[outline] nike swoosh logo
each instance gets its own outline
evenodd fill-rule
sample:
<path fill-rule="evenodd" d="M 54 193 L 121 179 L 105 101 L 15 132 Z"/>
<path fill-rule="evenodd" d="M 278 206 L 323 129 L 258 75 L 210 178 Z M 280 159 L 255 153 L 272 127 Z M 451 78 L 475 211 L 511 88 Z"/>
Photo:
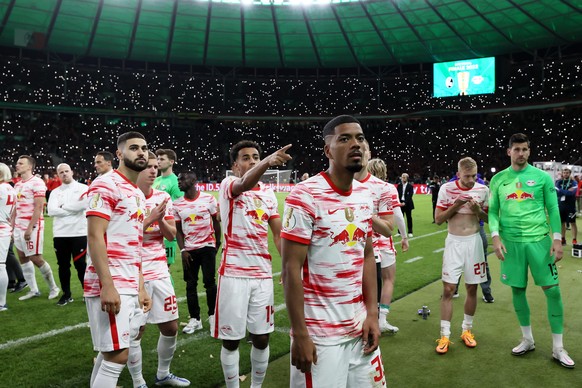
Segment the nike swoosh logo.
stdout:
<path fill-rule="evenodd" d="M 339 208 L 336 209 L 330 210 L 328 210 L 328 215 L 331 215 L 340 210 L 343 210 Z"/>
<path fill-rule="evenodd" d="M 503 183 L 503 186 L 506 186 L 511 184 L 511 182 L 509 183 Z"/>
<path fill-rule="evenodd" d="M 236 375 L 232 376 L 227 376 L 227 380 L 232 380 L 238 377 L 239 376 Z"/>

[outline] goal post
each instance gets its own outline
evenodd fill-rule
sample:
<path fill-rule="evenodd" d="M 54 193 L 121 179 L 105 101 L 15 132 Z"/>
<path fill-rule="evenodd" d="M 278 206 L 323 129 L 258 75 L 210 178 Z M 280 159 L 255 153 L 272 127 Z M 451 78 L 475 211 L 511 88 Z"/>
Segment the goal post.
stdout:
<path fill-rule="evenodd" d="M 289 184 L 291 179 L 292 170 L 287 170 L 269 169 L 261 176 L 260 181 L 267 184 L 276 185 L 278 192 L 279 190 L 279 184 Z M 226 170 L 226 177 L 234 175 L 233 170 Z"/>

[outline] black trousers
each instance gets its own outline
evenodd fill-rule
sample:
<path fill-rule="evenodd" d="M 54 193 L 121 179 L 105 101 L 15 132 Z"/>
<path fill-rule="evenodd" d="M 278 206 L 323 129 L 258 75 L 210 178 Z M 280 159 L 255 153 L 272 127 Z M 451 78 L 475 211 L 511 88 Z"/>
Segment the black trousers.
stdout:
<path fill-rule="evenodd" d="M 9 280 L 9 286 L 14 285 L 19 282 L 24 283 L 26 282 L 24 278 L 20 263 L 15 254 L 14 253 L 13 245 L 15 244 L 11 240 L 6 259 L 6 269 Z"/>
<path fill-rule="evenodd" d="M 217 288 L 215 279 L 216 269 L 216 249 L 212 247 L 206 247 L 187 252 L 191 255 L 191 260 L 188 268 L 184 267 L 184 280 L 186 283 L 186 289 L 187 303 L 190 317 L 200 319 L 200 308 L 197 290 L 199 269 L 202 269 L 203 281 L 204 287 L 206 291 L 206 296 L 208 308 L 208 315 L 214 315 L 215 303 L 216 302 Z"/>
<path fill-rule="evenodd" d="M 401 208 L 403 214 L 406 218 L 407 226 L 408 233 L 411 234 L 413 233 L 413 225 L 412 210 L 409 206 L 403 205 Z"/>
<path fill-rule="evenodd" d="M 87 238 L 86 236 L 80 236 L 78 237 L 54 237 L 53 242 L 58 264 L 58 269 L 61 286 L 64 296 L 71 297 L 71 291 L 70 282 L 71 274 L 70 265 L 72 259 L 82 288 L 86 266 Z"/>

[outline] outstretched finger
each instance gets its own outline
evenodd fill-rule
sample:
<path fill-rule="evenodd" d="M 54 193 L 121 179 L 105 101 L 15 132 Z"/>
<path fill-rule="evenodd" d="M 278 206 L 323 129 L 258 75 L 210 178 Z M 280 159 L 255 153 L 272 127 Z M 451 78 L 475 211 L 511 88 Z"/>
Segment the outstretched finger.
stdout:
<path fill-rule="evenodd" d="M 282 152 L 286 153 L 287 150 L 292 147 L 292 144 L 289 144 L 285 146 L 278 150 L 278 152 Z"/>

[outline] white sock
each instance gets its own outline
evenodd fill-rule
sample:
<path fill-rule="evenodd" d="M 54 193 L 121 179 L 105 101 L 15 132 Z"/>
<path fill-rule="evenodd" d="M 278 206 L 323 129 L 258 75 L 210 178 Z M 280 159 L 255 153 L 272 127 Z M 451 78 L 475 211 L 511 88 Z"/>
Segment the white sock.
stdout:
<path fill-rule="evenodd" d="M 34 264 L 30 261 L 26 263 L 21 264 L 22 271 L 25 279 L 29 287 L 31 292 L 39 292 L 39 291 L 35 276 Z"/>
<path fill-rule="evenodd" d="M 143 377 L 142 370 L 142 358 L 141 339 L 137 340 L 131 340 L 130 344 L 127 364 L 129 372 L 132 378 L 134 387 L 138 387 L 146 383 Z"/>
<path fill-rule="evenodd" d="M 522 333 L 523 338 L 524 338 L 532 342 L 534 342 L 532 331 L 532 327 L 530 326 L 520 326 Z"/>
<path fill-rule="evenodd" d="M 441 337 L 444 336 L 447 338 L 449 338 L 451 333 L 450 329 L 451 325 L 451 321 L 441 320 Z"/>
<path fill-rule="evenodd" d="M 103 355 L 100 351 L 95 359 L 94 366 L 92 372 L 90 383 L 90 387 L 94 387 L 94 381 L 100 368 L 102 362 L 104 358 L 103 359 Z"/>
<path fill-rule="evenodd" d="M 2 263 L 0 263 L 0 306 L 4 306 L 6 303 L 6 299 L 7 289 L 9 281 L 6 269 L 6 264 Z"/>
<path fill-rule="evenodd" d="M 48 285 L 50 290 L 53 290 L 57 288 L 50 265 L 45 260 L 45 263 L 39 268 L 42 275 Z"/>
<path fill-rule="evenodd" d="M 220 358 L 226 385 L 227 388 L 239 388 L 239 350 L 230 351 L 223 347 L 222 346 Z"/>
<path fill-rule="evenodd" d="M 472 329 L 473 320 L 474 316 L 464 314 L 464 319 L 462 323 L 462 329 L 463 331 Z"/>
<path fill-rule="evenodd" d="M 170 372 L 170 365 L 172 361 L 176 347 L 177 335 L 173 336 L 165 336 L 160 333 L 157 346 L 158 358 L 158 363 L 157 378 L 162 379 L 166 377 Z"/>
<path fill-rule="evenodd" d="M 258 349 L 252 346 L 250 355 L 251 355 L 252 374 L 251 387 L 261 387 L 265 377 L 269 359 L 270 349 L 268 345 L 265 349 Z"/>
<path fill-rule="evenodd" d="M 554 350 L 558 349 L 563 348 L 563 335 L 561 334 L 556 334 L 552 333 L 553 347 Z"/>
<path fill-rule="evenodd" d="M 381 304 L 380 303 L 379 312 L 379 322 L 382 322 L 387 321 L 387 316 L 389 313 L 389 306 Z"/>
<path fill-rule="evenodd" d="M 119 376 L 123 370 L 125 365 L 116 363 L 110 362 L 103 360 L 100 367 L 95 379 L 93 383 L 93 388 L 116 388 Z"/>

